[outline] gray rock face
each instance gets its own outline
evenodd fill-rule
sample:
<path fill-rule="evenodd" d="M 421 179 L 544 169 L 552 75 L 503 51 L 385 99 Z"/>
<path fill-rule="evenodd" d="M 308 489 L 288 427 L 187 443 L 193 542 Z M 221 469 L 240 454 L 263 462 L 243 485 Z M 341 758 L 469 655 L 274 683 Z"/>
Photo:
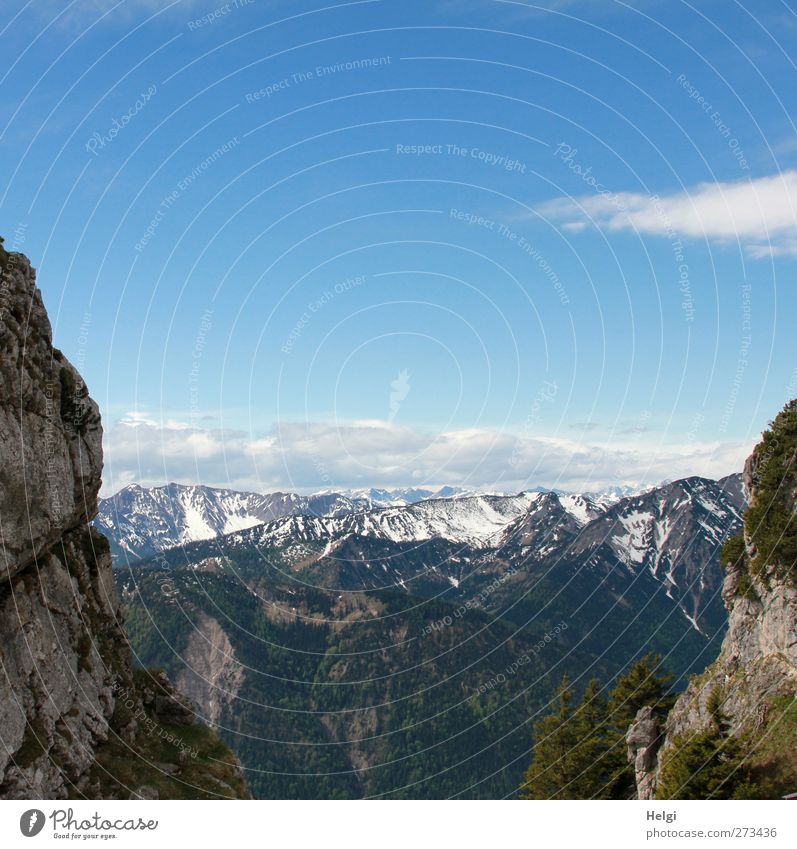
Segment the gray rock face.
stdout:
<path fill-rule="evenodd" d="M 707 703 L 712 692 L 719 687 L 723 695 L 722 708 L 730 723 L 731 733 L 738 733 L 757 726 L 766 720 L 767 702 L 771 697 L 797 693 L 797 592 L 789 585 L 772 577 L 766 583 L 754 577 L 750 579 L 751 588 L 758 598 L 738 595 L 739 574 L 731 572 L 726 579 L 723 594 L 729 607 L 729 628 L 717 660 L 704 675 L 693 681 L 671 711 L 666 724 L 667 736 L 663 746 L 662 757 L 676 736 L 695 732 L 709 727 L 712 718 Z"/>
<path fill-rule="evenodd" d="M 102 432 L 97 405 L 90 398 L 80 375 L 52 343 L 51 327 L 28 259 L 19 254 L 6 254 L 0 289 L 0 452 L 0 533 L 4 550 L 0 556 L 0 582 L 8 580 L 32 563 L 37 554 L 47 550 L 68 531 L 82 525 L 96 512 L 102 465 Z"/>
<path fill-rule="evenodd" d="M 176 689 L 202 708 L 204 720 L 212 726 L 219 725 L 224 710 L 234 703 L 245 681 L 244 668 L 237 658 L 228 636 L 217 620 L 200 611 L 183 654 L 186 666 L 175 680 Z"/>
<path fill-rule="evenodd" d="M 100 416 L 79 374 L 52 345 L 50 325 L 28 259 L 18 254 L 7 254 L 0 246 L 0 537 L 3 549 L 0 564 L 0 798 L 12 799 L 84 797 L 142 798 L 153 792 L 145 779 L 181 771 L 180 763 L 155 769 L 136 753 L 153 727 L 162 730 L 194 722 L 193 707 L 175 693 L 165 676 L 152 676 L 152 686 L 136 686 L 130 650 L 120 619 L 108 540 L 88 524 L 96 514 L 102 467 Z M 115 746 L 126 766 L 132 764 L 141 772 L 141 787 L 107 783 L 103 792 L 96 760 Z M 240 784 L 227 796 L 246 792 L 238 767 L 232 761 L 226 773 Z M 217 779 L 194 768 L 192 775 L 206 786 Z M 162 751 L 176 756 L 177 750 L 167 744 Z M 224 795 L 213 784 L 212 795 Z"/>
<path fill-rule="evenodd" d="M 639 798 L 651 798 L 655 790 L 658 769 L 679 736 L 694 734 L 711 726 L 712 719 L 709 701 L 715 690 L 722 695 L 722 711 L 728 721 L 731 734 L 754 732 L 767 722 L 771 697 L 797 694 L 797 591 L 793 585 L 777 576 L 774 569 L 762 577 L 750 574 L 742 566 L 728 570 L 723 584 L 722 597 L 729 614 L 728 628 L 717 660 L 700 676 L 692 681 L 687 689 L 679 698 L 667 718 L 664 737 L 656 757 L 645 759 L 637 773 Z M 744 484 L 752 502 L 755 498 L 761 459 L 757 448 L 745 463 Z M 631 740 L 645 734 L 638 720 L 629 733 L 629 758 L 632 753 Z M 755 555 L 750 542 L 746 537 L 747 555 Z"/>
<path fill-rule="evenodd" d="M 119 674 L 112 664 L 125 642 L 116 618 L 115 597 L 106 542 L 100 535 L 79 528 L 66 535 L 51 551 L 40 555 L 35 568 L 22 573 L 0 588 L 0 646 L 4 679 L 0 691 L 0 798 L 58 798 L 68 795 L 68 783 L 77 784 L 92 764 L 96 746 L 107 739 Z M 100 555 L 95 562 L 92 547 Z M 92 622 L 92 631 L 87 630 L 86 622 Z"/>
<path fill-rule="evenodd" d="M 65 796 L 67 783 L 77 783 L 93 762 L 95 747 L 107 738 L 119 673 L 115 665 L 126 642 L 117 618 L 117 606 L 107 542 L 87 525 L 95 512 L 102 467 L 100 415 L 79 374 L 52 344 L 51 329 L 30 264 L 22 254 L 3 254 L 0 336 L 0 527 L 3 549 L 0 565 L 0 661 L 3 673 L 0 703 L 0 794 L 4 798 L 56 797 Z"/>

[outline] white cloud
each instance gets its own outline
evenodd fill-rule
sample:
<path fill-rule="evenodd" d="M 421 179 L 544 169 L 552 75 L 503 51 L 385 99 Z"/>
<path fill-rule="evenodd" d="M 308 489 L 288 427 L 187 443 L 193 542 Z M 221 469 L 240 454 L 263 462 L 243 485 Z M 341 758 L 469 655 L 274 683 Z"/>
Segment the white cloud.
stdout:
<path fill-rule="evenodd" d="M 446 484 L 511 491 L 539 485 L 584 491 L 614 484 L 650 484 L 695 474 L 716 478 L 740 468 L 752 445 L 735 442 L 659 444 L 638 434 L 632 437 L 617 434 L 613 445 L 590 442 L 586 433 L 579 440 L 570 429 L 567 436 L 530 437 L 511 432 L 486 429 L 465 429 L 436 434 L 383 422 L 357 422 L 340 425 L 281 423 L 266 434 L 250 435 L 240 431 L 209 429 L 177 421 L 158 422 L 141 413 L 125 415 L 106 434 L 105 496 L 134 481 L 150 486 L 168 482 L 197 483 L 255 491 L 337 489 L 365 486 L 438 485 Z"/>
<path fill-rule="evenodd" d="M 668 237 L 701 238 L 726 243 L 740 243 L 751 257 L 758 258 L 774 255 L 797 256 L 797 170 L 789 170 L 773 176 L 735 182 L 699 184 L 692 189 L 660 197 L 639 193 L 602 193 L 570 199 L 559 199 L 545 203 L 538 208 L 542 214 L 561 221 L 563 227 L 572 230 L 581 229 L 590 217 L 597 226 L 613 231 L 629 230 Z"/>

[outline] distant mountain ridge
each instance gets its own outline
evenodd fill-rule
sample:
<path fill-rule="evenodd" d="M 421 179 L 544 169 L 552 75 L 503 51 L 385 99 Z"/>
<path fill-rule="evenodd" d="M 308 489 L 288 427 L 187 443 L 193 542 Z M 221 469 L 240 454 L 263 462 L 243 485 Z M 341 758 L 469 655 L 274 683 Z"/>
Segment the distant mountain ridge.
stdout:
<path fill-rule="evenodd" d="M 134 484 L 126 487 L 110 498 L 100 499 L 98 515 L 94 525 L 109 538 L 115 560 L 144 558 L 173 547 L 197 541 L 210 539 L 287 516 L 298 515 L 336 516 L 371 509 L 371 501 L 352 499 L 337 493 L 319 494 L 307 496 L 281 492 L 262 494 L 214 488 L 205 486 L 170 483 L 162 487 L 147 488 Z"/>
<path fill-rule="evenodd" d="M 632 572 L 647 571 L 666 587 L 668 596 L 676 601 L 696 629 L 707 604 L 712 608 L 713 619 L 720 620 L 724 617 L 720 595 L 723 577 L 722 570 L 716 565 L 719 551 L 724 541 L 741 527 L 746 501 L 740 474 L 734 474 L 715 482 L 704 478 L 692 477 L 672 482 L 643 494 L 625 498 L 608 508 L 580 534 L 571 547 L 572 554 L 583 557 L 592 552 L 598 555 L 605 547 Z"/>
<path fill-rule="evenodd" d="M 133 483 L 108 498 L 100 499 L 98 516 L 93 524 L 110 539 L 113 557 L 117 562 L 145 558 L 170 548 L 217 537 L 291 516 L 338 517 L 386 509 L 406 507 L 435 500 L 508 499 L 509 519 L 514 518 L 514 505 L 523 505 L 525 496 L 554 492 L 577 512 L 584 509 L 591 511 L 592 517 L 621 498 L 638 492 L 640 488 L 614 487 L 583 496 L 538 488 L 517 495 L 469 490 L 459 487 L 444 486 L 434 490 L 422 488 L 385 489 L 373 488 L 339 491 L 325 490 L 307 496 L 289 492 L 277 492 L 265 494 L 204 486 L 172 483 L 149 489 Z M 506 522 L 502 521 L 500 508 L 496 518 L 490 520 L 488 506 L 483 518 L 488 535 L 499 532 Z M 473 541 L 480 533 L 474 528 L 460 537 L 436 523 L 444 538 Z M 396 514 L 389 513 L 376 523 L 386 526 L 397 521 Z M 373 521 L 362 520 L 363 527 L 372 525 Z M 589 503 L 589 508 L 576 506 Z M 488 502 L 480 502 L 483 509 Z"/>
<path fill-rule="evenodd" d="M 421 542 L 437 538 L 478 548 L 492 548 L 497 546 L 512 523 L 529 513 L 536 502 L 555 501 L 578 528 L 602 514 L 602 508 L 583 496 L 559 495 L 552 493 L 526 492 L 514 496 L 488 495 L 430 499 L 400 507 L 390 507 L 330 517 L 296 515 L 232 534 L 229 541 L 269 548 L 286 544 L 292 540 L 319 541 L 353 535 L 403 543 Z"/>

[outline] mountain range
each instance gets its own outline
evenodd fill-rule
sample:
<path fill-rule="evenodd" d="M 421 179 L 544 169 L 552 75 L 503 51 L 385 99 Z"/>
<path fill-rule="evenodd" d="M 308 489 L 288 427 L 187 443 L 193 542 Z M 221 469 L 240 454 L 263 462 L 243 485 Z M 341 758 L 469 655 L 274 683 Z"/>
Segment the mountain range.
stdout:
<path fill-rule="evenodd" d="M 138 560 L 179 545 L 213 538 L 289 516 L 312 516 L 332 518 L 390 508 L 404 507 L 431 500 L 497 498 L 506 497 L 499 493 L 482 493 L 457 487 L 444 486 L 436 490 L 412 488 L 386 490 L 375 488 L 340 491 L 328 490 L 306 495 L 288 492 L 277 492 L 265 494 L 204 486 L 172 483 L 163 486 L 147 488 L 134 484 L 125 487 L 111 497 L 99 500 L 99 513 L 93 525 L 109 538 L 114 560 Z M 615 487 L 582 496 L 596 511 L 641 490 L 630 487 Z M 529 493 L 544 493 L 550 490 L 539 488 Z M 499 521 L 490 523 L 494 529 L 502 526 Z"/>
<path fill-rule="evenodd" d="M 101 502 L 95 526 L 108 537 L 117 559 L 144 560 L 178 547 L 187 561 L 222 564 L 245 551 L 279 551 L 279 559 L 302 563 L 305 570 L 322 561 L 326 578 L 332 561 L 348 588 L 407 588 L 407 581 L 430 582 L 433 572 L 457 587 L 474 569 L 464 565 L 496 557 L 540 562 L 551 556 L 616 561 L 635 574 L 646 572 L 663 586 L 697 630 L 706 605 L 721 608 L 715 597 L 720 577 L 704 566 L 711 562 L 718 546 L 740 522 L 745 503 L 740 474 L 717 481 L 691 477 L 615 501 L 549 491 L 530 491 L 511 496 L 456 493 L 394 506 L 382 506 L 395 492 L 320 493 L 305 497 L 292 493 L 259 494 L 175 484 L 149 489 L 134 485 Z M 415 566 L 408 566 L 408 553 L 385 559 L 380 546 L 395 544 L 411 545 L 435 540 L 452 550 L 441 562 L 426 563 L 414 556 Z M 223 538 L 223 556 L 201 544 Z M 380 506 L 373 506 L 375 494 L 385 494 Z"/>
<path fill-rule="evenodd" d="M 127 611 L 127 626 L 138 663 L 163 668 L 240 758 L 253 793 L 261 798 L 452 797 L 500 798 L 515 793 L 528 759 L 531 721 L 547 708 L 564 673 L 580 688 L 590 676 L 610 682 L 634 656 L 658 650 L 681 683 L 715 658 L 727 621 L 718 593 L 723 580 L 718 554 L 723 541 L 739 531 L 745 499 L 738 474 L 716 481 L 692 476 L 606 505 L 585 496 L 549 492 L 433 498 L 402 506 L 363 507 L 344 495 L 325 493 L 332 515 L 298 511 L 302 496 L 282 501 L 293 514 L 160 550 L 136 560 L 129 556 L 117 560 L 116 580 Z M 229 518 L 201 488 L 155 489 L 159 500 L 172 491 L 178 502 L 158 501 L 163 511 L 130 517 L 119 512 L 108 534 L 125 531 L 135 520 L 137 539 L 118 535 L 112 545 L 128 553 L 143 541 L 169 541 L 169 523 L 189 505 L 209 505 L 202 528 L 229 528 Z M 224 494 L 223 504 L 236 505 L 235 494 Z M 149 490 L 137 496 L 150 506 Z"/>
<path fill-rule="evenodd" d="M 539 724 L 572 689 L 574 696 L 607 687 L 649 651 L 684 692 L 666 719 L 645 704 L 626 736 L 641 798 L 678 798 L 711 757 L 715 761 L 693 798 L 718 790 L 715 767 L 736 770 L 728 751 L 753 759 L 739 792 L 752 792 L 755 778 L 777 773 L 775 784 L 758 784 L 757 794 L 782 795 L 794 787 L 795 602 L 797 402 L 787 404 L 739 474 L 716 481 L 692 476 L 640 492 L 484 494 L 451 489 L 267 495 L 185 486 L 129 487 L 96 508 L 103 466 L 100 412 L 77 371 L 52 344 L 52 331 L 28 260 L 0 248 L 7 304 L 0 361 L 0 422 L 9 436 L 0 442 L 3 476 L 0 508 L 6 557 L 0 577 L 0 798 L 370 798 L 504 798 L 518 795 Z"/>

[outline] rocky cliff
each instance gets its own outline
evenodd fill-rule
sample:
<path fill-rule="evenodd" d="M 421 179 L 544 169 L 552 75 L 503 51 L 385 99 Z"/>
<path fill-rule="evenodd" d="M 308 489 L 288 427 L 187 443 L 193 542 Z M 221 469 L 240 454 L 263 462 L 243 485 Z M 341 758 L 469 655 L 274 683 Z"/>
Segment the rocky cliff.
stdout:
<path fill-rule="evenodd" d="M 0 798 L 99 798 L 247 796 L 246 787 L 234 757 L 209 730 L 195 723 L 190 704 L 177 695 L 163 674 L 132 669 L 131 654 L 121 621 L 107 540 L 88 524 L 96 516 L 102 466 L 100 414 L 79 373 L 53 345 L 51 327 L 28 259 L 20 254 L 8 254 L 0 245 L 0 604 Z"/>
<path fill-rule="evenodd" d="M 680 695 L 661 730 L 647 708 L 642 709 L 628 734 L 629 760 L 635 764 L 639 798 L 690 796 L 695 787 L 708 787 L 700 778 L 699 751 L 712 755 L 716 796 L 769 797 L 797 791 L 797 766 L 794 755 L 797 724 L 795 697 L 797 690 L 797 562 L 795 555 L 797 492 L 797 402 L 791 401 L 778 416 L 745 464 L 744 483 L 750 499 L 743 534 L 727 543 L 723 555 L 727 569 L 722 595 L 730 620 L 718 659 Z"/>

